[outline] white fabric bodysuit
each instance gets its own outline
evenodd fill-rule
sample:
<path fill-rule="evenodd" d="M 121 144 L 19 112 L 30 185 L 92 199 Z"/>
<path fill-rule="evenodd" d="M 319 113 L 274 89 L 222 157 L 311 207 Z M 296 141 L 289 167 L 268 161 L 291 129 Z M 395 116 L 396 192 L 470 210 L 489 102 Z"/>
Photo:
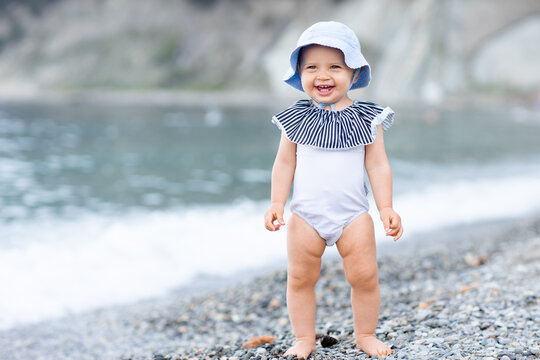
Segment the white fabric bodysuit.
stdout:
<path fill-rule="evenodd" d="M 294 176 L 293 195 L 290 207 L 291 211 L 302 218 L 320 234 L 328 246 L 335 244 L 341 235 L 343 228 L 359 215 L 369 210 L 369 205 L 366 195 L 366 191 L 364 183 L 364 166 L 365 146 L 361 146 L 351 149 L 338 151 L 318 149 L 298 144 L 297 149 L 297 162 Z"/>
<path fill-rule="evenodd" d="M 392 125 L 394 112 L 389 108 L 382 108 L 372 103 L 358 101 L 343 111 L 329 111 L 315 107 L 310 100 L 300 100 L 292 106 L 273 117 L 273 121 L 285 134 L 288 139 L 297 144 L 296 165 L 291 206 L 291 212 L 298 215 L 314 228 L 325 241 L 327 246 L 332 246 L 338 241 L 344 228 L 359 215 L 369 210 L 364 174 L 365 145 L 372 143 L 376 136 L 376 126 L 382 124 L 384 131 Z"/>

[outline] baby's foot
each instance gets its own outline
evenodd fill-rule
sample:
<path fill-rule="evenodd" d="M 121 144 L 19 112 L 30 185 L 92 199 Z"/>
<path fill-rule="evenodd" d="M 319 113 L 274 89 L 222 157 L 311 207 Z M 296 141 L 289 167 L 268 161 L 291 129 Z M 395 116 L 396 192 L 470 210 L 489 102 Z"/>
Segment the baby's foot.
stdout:
<path fill-rule="evenodd" d="M 370 356 L 377 356 L 380 358 L 384 358 L 392 353 L 392 351 L 389 347 L 379 340 L 372 334 L 361 334 L 356 336 L 357 346 L 359 349 L 363 351 Z"/>
<path fill-rule="evenodd" d="M 307 359 L 312 352 L 316 351 L 315 341 L 306 339 L 297 339 L 294 346 L 288 349 L 284 356 L 286 357 L 290 355 L 296 355 L 298 359 Z"/>

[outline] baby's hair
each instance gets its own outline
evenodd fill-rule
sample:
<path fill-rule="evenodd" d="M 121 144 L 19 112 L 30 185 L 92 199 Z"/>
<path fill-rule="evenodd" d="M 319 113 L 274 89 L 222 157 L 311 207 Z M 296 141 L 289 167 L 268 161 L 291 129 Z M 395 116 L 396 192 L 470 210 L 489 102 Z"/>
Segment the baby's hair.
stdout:
<path fill-rule="evenodd" d="M 303 59 L 303 54 L 304 50 L 315 45 L 322 46 L 324 45 L 313 44 L 309 44 L 311 45 L 307 45 L 301 48 L 300 49 L 298 53 L 297 63 L 296 68 L 297 72 L 300 74 L 301 67 Z"/>
<path fill-rule="evenodd" d="M 304 49 L 308 46 L 300 48 L 300 49 L 298 53 L 297 63 L 296 66 L 296 70 L 298 73 L 299 75 L 301 72 L 301 65 L 303 57 L 303 55 Z"/>

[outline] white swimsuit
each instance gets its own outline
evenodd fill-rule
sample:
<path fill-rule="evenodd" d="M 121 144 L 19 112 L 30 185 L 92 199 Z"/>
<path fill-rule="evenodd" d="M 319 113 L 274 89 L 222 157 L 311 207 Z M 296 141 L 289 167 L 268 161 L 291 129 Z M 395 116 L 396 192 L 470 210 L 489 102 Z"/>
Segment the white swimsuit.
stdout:
<path fill-rule="evenodd" d="M 293 196 L 290 207 L 292 212 L 302 218 L 319 233 L 329 247 L 334 245 L 340 237 L 344 228 L 359 215 L 369 210 L 369 203 L 367 199 L 367 188 L 364 181 L 364 169 L 365 145 L 372 143 L 377 135 L 376 126 L 382 124 L 384 131 L 392 125 L 394 112 L 389 108 L 383 108 L 373 103 L 356 101 L 352 106 L 340 111 L 328 111 L 314 106 L 310 100 L 300 100 L 292 106 L 273 117 L 273 121 L 285 134 L 288 139 L 297 144 L 296 170 L 294 176 Z"/>
<path fill-rule="evenodd" d="M 314 228 L 326 242 L 330 246 L 337 242 L 343 229 L 347 225 L 359 215 L 369 210 L 369 205 L 364 184 L 364 166 L 365 146 L 340 151 L 317 149 L 304 145 L 297 144 L 297 164 L 294 177 L 293 195 L 290 207 L 292 212 L 298 215 Z"/>

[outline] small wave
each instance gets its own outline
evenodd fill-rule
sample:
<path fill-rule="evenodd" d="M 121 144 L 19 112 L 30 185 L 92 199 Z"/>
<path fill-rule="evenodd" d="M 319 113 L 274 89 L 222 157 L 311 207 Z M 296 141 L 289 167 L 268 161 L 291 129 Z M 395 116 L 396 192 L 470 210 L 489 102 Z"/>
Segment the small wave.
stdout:
<path fill-rule="evenodd" d="M 224 206 L 194 206 L 187 209 L 135 213 L 109 216 L 90 213 L 71 220 L 50 218 L 2 224 L 2 242 L 0 250 L 0 288 L 7 289 L 0 298 L 0 329 L 109 305 L 126 303 L 149 297 L 159 296 L 201 274 L 210 276 L 231 274 L 246 269 L 266 266 L 286 260 L 285 230 L 273 234 L 263 229 L 262 218 L 268 202 L 246 201 Z M 395 196 L 394 207 L 402 215 L 405 231 L 404 241 L 413 241 L 415 233 L 434 231 L 461 224 L 523 216 L 540 210 L 540 177 L 530 173 L 478 179 L 459 179 L 429 185 Z M 375 220 L 377 241 L 386 240 L 373 203 L 371 213 Z"/>
<path fill-rule="evenodd" d="M 9 247 L 0 249 L 0 288 L 7 289 L 0 298 L 0 329 L 108 305 L 131 302 L 144 298 L 162 295 L 172 288 L 184 284 L 197 274 L 226 275 L 245 268 L 258 267 L 283 258 L 285 253 L 284 233 L 272 234 L 264 230 L 262 218 L 264 204 L 247 201 L 230 206 L 195 207 L 188 210 L 134 214 L 112 218 L 92 214 L 74 221 L 44 220 L 34 223 L 3 224 L 3 235 Z M 27 241 L 15 241 L 16 237 Z"/>

